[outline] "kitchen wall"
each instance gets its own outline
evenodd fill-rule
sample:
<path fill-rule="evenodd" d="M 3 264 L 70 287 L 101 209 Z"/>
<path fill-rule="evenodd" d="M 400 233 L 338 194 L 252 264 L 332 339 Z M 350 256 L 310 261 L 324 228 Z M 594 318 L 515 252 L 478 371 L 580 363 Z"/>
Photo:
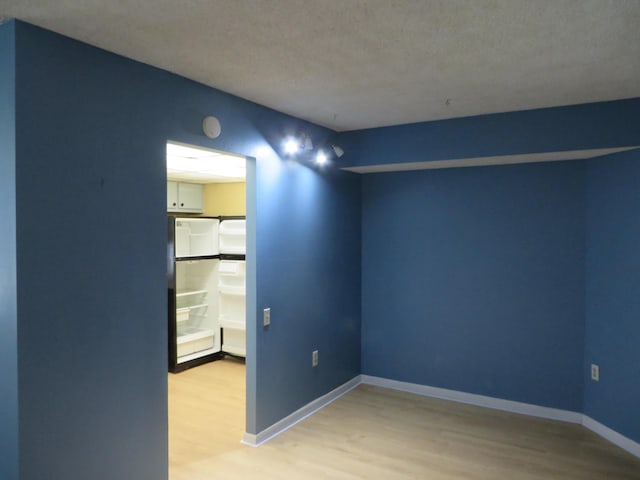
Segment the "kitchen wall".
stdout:
<path fill-rule="evenodd" d="M 232 183 L 213 183 L 204 185 L 204 216 L 235 215 L 242 216 L 246 215 L 246 186 L 245 182 L 236 182 Z"/>
<path fill-rule="evenodd" d="M 11 256 L 11 244 L 3 248 L 4 262 L 16 261 L 17 312 L 9 311 L 7 346 L 2 391 L 13 392 L 1 402 L 16 414 L 11 365 L 19 365 L 19 438 L 20 478 L 112 479 L 116 478 L 167 479 L 167 366 L 165 149 L 167 139 L 250 156 L 247 175 L 248 255 L 247 432 L 255 433 L 360 373 L 359 286 L 359 176 L 282 161 L 274 150 L 286 132 L 304 130 L 321 144 L 332 132 L 185 79 L 17 21 L 0 26 L 4 50 L 13 51 L 8 32 L 16 28 L 16 159 L 3 159 L 3 172 L 16 168 L 16 190 L 2 189 L 17 208 L 16 220 L 4 232 L 18 230 L 17 255 Z M 220 138 L 210 141 L 201 131 L 202 118 L 215 113 L 224 127 Z M 272 306 L 272 326 L 267 330 L 258 327 L 256 309 Z M 12 92 L 3 70 L 2 104 L 11 104 Z M 311 345 L 321 349 L 321 368 L 311 369 Z M 17 352 L 11 345 L 11 333 L 16 324 L 20 333 Z M 11 141 L 3 137 L 3 149 L 10 151 Z"/>
<path fill-rule="evenodd" d="M 640 404 L 640 173 L 640 152 L 628 152 L 606 159 L 588 161 L 587 173 L 587 219 L 586 340 L 584 376 L 585 382 L 585 413 L 595 420 L 640 443 L 640 416 L 637 409 Z M 600 381 L 595 383 L 590 379 L 589 368 L 592 363 L 600 365 Z"/>

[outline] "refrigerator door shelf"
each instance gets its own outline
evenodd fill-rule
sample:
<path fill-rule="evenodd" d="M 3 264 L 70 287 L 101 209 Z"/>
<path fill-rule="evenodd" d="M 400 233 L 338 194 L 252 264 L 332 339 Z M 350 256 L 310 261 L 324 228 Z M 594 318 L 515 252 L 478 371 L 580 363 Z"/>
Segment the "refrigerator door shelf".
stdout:
<path fill-rule="evenodd" d="M 245 287 L 243 286 L 235 286 L 223 285 L 221 284 L 218 286 L 220 294 L 229 295 L 240 296 L 244 296 L 245 294 Z"/>
<path fill-rule="evenodd" d="M 246 220 L 224 220 L 220 223 L 219 230 L 219 252 L 225 254 L 245 254 L 246 250 L 245 246 L 246 240 Z"/>
<path fill-rule="evenodd" d="M 223 219 L 220 225 L 220 235 L 239 236 L 245 236 L 246 232 L 246 221 L 243 219 Z"/>
<path fill-rule="evenodd" d="M 244 357 L 246 356 L 246 341 L 245 332 L 241 330 L 225 329 L 223 333 L 224 339 L 223 343 L 222 350 L 227 353 L 233 355 Z"/>
<path fill-rule="evenodd" d="M 220 262 L 219 290 L 228 287 L 235 287 L 245 289 L 245 261 L 228 261 L 224 260 Z"/>
<path fill-rule="evenodd" d="M 245 247 L 243 246 L 239 246 L 225 245 L 221 244 L 221 248 L 220 249 L 222 254 L 237 255 L 245 255 Z"/>
<path fill-rule="evenodd" d="M 221 328 L 225 329 L 242 330 L 242 331 L 246 330 L 246 324 L 244 319 L 240 320 L 231 318 L 226 315 L 221 315 L 219 319 L 219 323 Z"/>
<path fill-rule="evenodd" d="M 246 347 L 239 345 L 229 345 L 225 344 L 223 348 L 224 352 L 228 353 L 229 354 L 241 357 L 246 357 Z"/>
<path fill-rule="evenodd" d="M 244 261 L 240 260 L 223 260 L 220 262 L 219 271 L 220 275 L 226 277 L 245 277 L 245 266 Z"/>

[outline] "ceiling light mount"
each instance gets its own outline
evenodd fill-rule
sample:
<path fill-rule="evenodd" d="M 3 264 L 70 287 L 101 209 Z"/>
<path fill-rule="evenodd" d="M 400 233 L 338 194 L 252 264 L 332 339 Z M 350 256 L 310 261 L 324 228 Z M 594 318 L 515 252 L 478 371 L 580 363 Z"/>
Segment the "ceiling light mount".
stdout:
<path fill-rule="evenodd" d="M 333 144 L 331 146 L 332 151 L 333 151 L 337 158 L 339 158 L 343 156 L 345 152 L 344 151 L 340 146 Z"/>
<path fill-rule="evenodd" d="M 303 150 L 308 151 L 309 151 L 313 150 L 314 146 L 310 136 L 306 134 L 302 134 L 302 146 Z"/>

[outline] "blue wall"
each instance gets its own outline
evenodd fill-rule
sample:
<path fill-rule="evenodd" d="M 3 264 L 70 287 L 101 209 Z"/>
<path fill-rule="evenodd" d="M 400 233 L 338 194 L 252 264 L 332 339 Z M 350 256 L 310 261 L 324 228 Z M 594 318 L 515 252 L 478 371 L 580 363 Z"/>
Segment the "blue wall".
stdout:
<path fill-rule="evenodd" d="M 20 443 L 20 478 L 111 479 L 115 478 L 166 479 L 167 436 L 166 427 L 167 396 L 166 375 L 166 295 L 165 232 L 163 152 L 162 106 L 155 104 L 154 78 L 147 75 L 145 67 L 22 23 L 17 23 L 16 55 L 17 59 L 17 178 Z"/>
<path fill-rule="evenodd" d="M 607 159 L 589 161 L 587 172 L 587 271 L 586 292 L 587 300 L 586 317 L 585 382 L 585 414 L 635 441 L 640 443 L 640 416 L 637 409 L 640 404 L 640 152 L 636 151 L 616 155 Z M 588 369 L 591 362 L 600 366 L 600 382 L 591 382 Z"/>
<path fill-rule="evenodd" d="M 363 372 L 406 380 L 581 411 L 639 442 L 636 406 L 638 402 L 637 385 L 629 383 L 638 376 L 638 357 L 629 346 L 638 343 L 637 315 L 638 307 L 635 245 L 638 233 L 633 208 L 637 206 L 637 151 L 578 163 L 384 174 L 363 178 Z M 625 100 L 488 115 L 341 133 L 336 141 L 345 148 L 344 165 L 363 166 L 485 156 L 640 145 L 640 133 L 636 120 L 640 114 L 640 98 Z M 414 263 L 404 258 L 373 258 L 390 244 L 401 244 L 386 225 L 415 229 L 419 237 L 402 251 L 413 255 Z M 533 367 L 513 344 L 532 354 L 546 350 L 560 364 L 552 365 L 546 355 Z M 383 336 L 391 333 L 395 321 L 408 333 L 394 346 L 384 345 Z M 520 309 L 530 329 L 527 340 L 508 318 Z M 603 379 L 598 383 L 589 381 L 589 363 L 601 364 Z M 584 342 L 584 364 L 580 370 L 577 364 L 579 342 Z M 529 258 L 517 256 L 513 248 L 531 252 Z M 391 360 L 387 365 L 378 357 L 380 348 Z M 384 288 L 390 288 L 390 298 L 379 300 Z M 429 274 L 434 269 L 441 276 L 437 283 Z M 555 273 L 548 284 L 541 279 L 549 273 Z M 543 304 L 532 304 L 534 295 L 544 300 Z M 510 293 L 498 299 L 499 287 Z M 511 375 L 504 364 L 513 362 Z M 539 239 L 546 249 L 536 250 Z M 534 198 L 545 198 L 544 202 L 532 203 Z M 377 222 L 385 215 L 385 227 Z M 547 194 L 547 185 L 556 186 Z M 557 315 L 557 324 L 548 320 Z M 523 278 L 515 276 L 519 267 Z M 580 293 L 579 282 L 587 292 Z"/>
<path fill-rule="evenodd" d="M 286 415 L 327 392 L 327 386 L 336 387 L 360 374 L 360 178 L 327 169 L 323 175 L 294 162 L 283 162 L 273 158 L 264 162 L 258 178 L 258 277 L 260 281 L 258 296 L 258 310 L 271 307 L 271 326 L 264 330 L 262 343 L 258 345 L 258 356 L 266 373 L 258 375 L 257 431 L 261 431 Z M 319 350 L 319 366 L 314 369 L 311 365 L 312 350 Z M 260 232 L 269 232 L 261 238 Z"/>
<path fill-rule="evenodd" d="M 472 168 L 366 175 L 363 181 L 363 247 L 362 251 L 363 373 L 371 375 L 580 412 L 582 405 L 582 383 L 584 315 L 584 164 L 578 161 L 561 163 Z"/>
<path fill-rule="evenodd" d="M 14 23 L 0 25 L 0 216 L 3 220 L 2 238 L 0 252 L 0 448 L 1 455 L 0 466 L 0 479 L 15 479 L 18 475 L 18 389 L 17 322 L 16 232 L 15 147 L 15 46 Z"/>
<path fill-rule="evenodd" d="M 17 173 L 18 277 L 20 478 L 162 479 L 167 477 L 167 396 L 165 220 L 165 142 L 169 139 L 252 156 L 262 146 L 268 153 L 248 162 L 249 270 L 257 276 L 248 280 L 248 300 L 273 309 L 271 329 L 258 328 L 254 305 L 248 323 L 248 345 L 255 348 L 247 360 L 247 431 L 253 434 L 359 373 L 359 177 L 332 169 L 324 171 L 281 161 L 269 147 L 288 132 L 304 130 L 319 142 L 332 132 L 204 86 L 17 21 Z M 208 140 L 201 132 L 201 118 L 214 113 L 220 120 L 224 129 L 220 139 Z M 321 350 L 321 367 L 313 371 L 310 366 L 311 346 Z M 355 263 L 332 260 L 356 257 Z"/>
<path fill-rule="evenodd" d="M 636 120 L 640 111 L 640 98 L 634 99 L 494 114 L 355 131 L 342 134 L 338 140 L 345 151 L 343 159 L 344 164 L 350 166 L 374 165 L 486 156 L 532 153 L 638 145 L 640 141 Z"/>
<path fill-rule="evenodd" d="M 637 302 L 631 293 L 639 278 L 625 269 L 637 258 L 631 245 L 639 233 L 633 215 L 637 154 L 620 158 L 621 163 L 589 161 L 585 188 L 585 162 L 495 167 L 373 175 L 361 177 L 280 159 L 274 149 L 284 134 L 305 130 L 319 144 L 332 132 L 176 76 L 19 22 L 15 24 L 17 131 L 15 164 L 11 134 L 13 23 L 0 27 L 0 101 L 2 119 L 0 183 L 5 219 L 17 205 L 17 254 L 11 255 L 11 235 L 0 260 L 8 290 L 2 290 L 2 357 L 6 362 L 2 374 L 2 440 L 9 458 L 16 460 L 14 414 L 19 400 L 20 478 L 166 478 L 166 366 L 164 150 L 167 139 L 253 156 L 248 165 L 248 290 L 247 431 L 254 434 L 361 372 L 572 410 L 582 410 L 584 362 L 601 364 L 603 381 L 588 385 L 584 394 L 585 413 L 639 441 L 637 424 L 630 423 L 639 394 L 626 381 L 638 372 L 627 340 L 637 340 Z M 340 165 L 362 165 L 640 144 L 635 119 L 640 111 L 640 99 L 510 113 L 345 133 L 338 137 L 346 152 Z M 201 134 L 202 117 L 213 114 L 220 118 L 224 134 L 214 141 Z M 258 322 L 263 307 L 272 308 L 272 326 L 264 330 Z M 17 478 L 15 461 L 0 471 L 2 478 Z M 596 291 L 606 281 L 618 303 Z M 312 370 L 309 353 L 320 350 L 320 367 Z M 17 303 L 18 351 L 14 347 Z M 620 410 L 620 392 L 630 397 Z"/>

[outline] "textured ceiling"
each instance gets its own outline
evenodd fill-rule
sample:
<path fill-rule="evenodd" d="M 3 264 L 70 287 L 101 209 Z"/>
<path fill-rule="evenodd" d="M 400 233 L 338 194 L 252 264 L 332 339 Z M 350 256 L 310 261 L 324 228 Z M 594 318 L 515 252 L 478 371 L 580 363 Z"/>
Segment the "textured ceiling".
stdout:
<path fill-rule="evenodd" d="M 0 0 L 0 16 L 15 17 L 100 47 L 337 130 L 347 130 L 479 114 L 634 97 L 640 97 L 640 0 L 210 0 Z"/>

